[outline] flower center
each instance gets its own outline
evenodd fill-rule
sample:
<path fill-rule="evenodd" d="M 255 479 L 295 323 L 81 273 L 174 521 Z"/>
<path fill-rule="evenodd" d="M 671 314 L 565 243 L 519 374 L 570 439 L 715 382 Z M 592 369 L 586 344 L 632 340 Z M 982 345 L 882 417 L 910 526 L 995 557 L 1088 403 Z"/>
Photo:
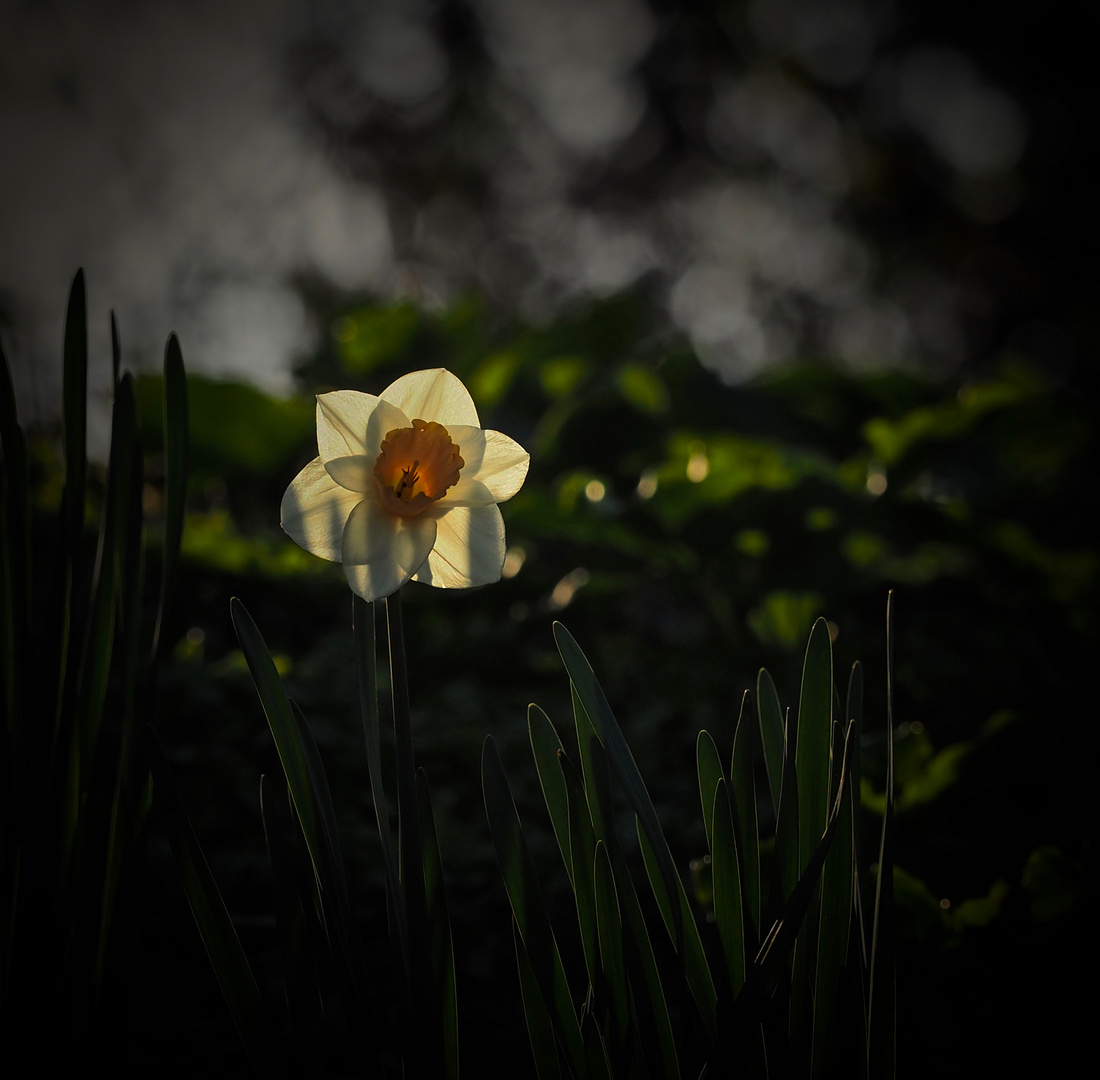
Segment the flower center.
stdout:
<path fill-rule="evenodd" d="M 390 430 L 384 437 L 373 472 L 382 507 L 402 517 L 416 517 L 433 502 L 441 498 L 458 480 L 465 463 L 446 428 L 439 423 L 413 419 L 411 427 Z"/>

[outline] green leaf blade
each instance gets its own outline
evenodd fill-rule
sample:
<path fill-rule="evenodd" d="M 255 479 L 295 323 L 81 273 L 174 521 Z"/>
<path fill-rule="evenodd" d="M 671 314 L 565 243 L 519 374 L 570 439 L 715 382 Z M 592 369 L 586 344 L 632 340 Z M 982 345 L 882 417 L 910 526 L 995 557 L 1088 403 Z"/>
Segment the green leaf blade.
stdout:
<path fill-rule="evenodd" d="M 797 725 L 795 759 L 799 790 L 799 873 L 803 871 L 827 824 L 830 809 L 829 778 L 833 692 L 831 641 L 828 623 L 820 617 L 812 628 L 805 656 Z"/>
<path fill-rule="evenodd" d="M 745 981 L 745 937 L 742 910 L 742 886 L 729 797 L 728 786 L 723 778 L 717 785 L 713 802 L 713 830 L 712 865 L 714 884 L 714 912 L 725 959 L 730 994 L 735 998 Z"/>
<path fill-rule="evenodd" d="M 699 791 L 708 848 L 713 853 L 713 821 L 714 797 L 719 781 L 724 780 L 725 776 L 719 753 L 713 739 L 707 731 L 701 730 L 697 738 L 696 747 L 696 756 Z"/>
<path fill-rule="evenodd" d="M 278 1075 L 281 1070 L 280 1060 L 285 1060 L 269 1023 L 256 982 L 225 905 L 198 841 L 158 740 L 151 734 L 151 764 L 158 796 L 157 800 L 191 911 L 236 1026 L 255 1069 L 261 1075 Z"/>
<path fill-rule="evenodd" d="M 735 731 L 730 773 L 732 803 L 742 882 L 746 954 L 753 955 L 758 945 L 762 920 L 761 903 L 760 842 L 754 761 L 758 730 L 753 723 L 751 696 L 747 690 L 742 699 L 741 709 Z"/>
<path fill-rule="evenodd" d="M 232 621 L 270 728 L 310 854 L 318 873 L 325 867 L 325 848 L 310 767 L 297 722 L 266 644 L 256 625 L 240 600 L 234 597 L 230 603 Z"/>
<path fill-rule="evenodd" d="M 785 727 L 782 710 L 773 679 L 766 670 L 760 669 L 757 680 L 757 704 L 760 733 L 773 809 L 778 818 L 785 759 Z"/>
<path fill-rule="evenodd" d="M 543 796 L 570 884 L 573 885 L 573 862 L 570 843 L 570 803 L 566 779 L 563 775 L 559 760 L 563 750 L 560 740 L 548 716 L 536 705 L 531 704 L 528 710 L 528 728 L 529 738 Z"/>
<path fill-rule="evenodd" d="M 575 1077 L 588 1076 L 587 1053 L 558 948 L 545 907 L 502 761 L 492 738 L 488 736 L 483 744 L 482 767 L 483 794 L 492 837 L 502 875 L 520 936 L 542 996 L 550 1011 L 556 1033 Z"/>

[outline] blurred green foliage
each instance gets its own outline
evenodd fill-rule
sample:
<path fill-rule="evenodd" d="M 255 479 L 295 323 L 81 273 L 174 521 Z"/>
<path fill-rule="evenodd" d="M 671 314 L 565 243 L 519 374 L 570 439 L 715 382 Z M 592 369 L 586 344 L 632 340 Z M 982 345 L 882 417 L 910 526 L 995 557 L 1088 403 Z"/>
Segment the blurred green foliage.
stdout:
<path fill-rule="evenodd" d="M 899 1056 L 913 1076 L 982 1058 L 965 1033 L 980 1021 L 993 1038 L 1022 1024 L 1061 1024 L 1073 1007 L 1061 993 L 1034 1004 L 1019 971 L 1057 982 L 1064 958 L 1052 944 L 1095 897 L 1092 783 L 1097 738 L 1079 703 L 1097 649 L 1096 442 L 1088 401 L 1018 357 L 1004 356 L 979 377 L 932 381 L 912 371 L 849 372 L 823 361 L 801 361 L 736 386 L 724 385 L 685 350 L 653 333 L 643 295 L 623 294 L 540 328 L 501 320 L 474 299 L 441 311 L 364 305 L 335 313 L 323 345 L 298 371 L 302 396 L 278 403 L 254 390 L 191 376 L 193 476 L 178 603 L 164 639 L 176 658 L 163 677 L 161 728 L 201 835 L 242 911 L 261 905 L 262 861 L 233 856 L 254 839 L 263 724 L 235 656 L 227 599 L 240 595 L 285 663 L 287 687 L 314 724 L 342 822 L 360 810 L 364 825 L 343 841 L 359 881 L 379 881 L 360 760 L 345 751 L 355 727 L 348 594 L 340 568 L 308 557 L 278 530 L 278 500 L 298 469 L 315 455 L 311 394 L 343 387 L 375 392 L 405 371 L 445 365 L 470 386 L 485 425 L 511 434 L 532 451 L 530 479 L 503 511 L 509 533 L 509 577 L 473 596 L 409 586 L 406 607 L 414 734 L 433 789 L 455 924 L 461 998 L 473 1017 L 501 1009 L 497 977 L 513 978 L 511 944 L 479 940 L 461 927 L 501 904 L 479 800 L 478 749 L 489 732 L 508 761 L 524 758 L 524 708 L 535 698 L 553 715 L 567 713 L 549 626 L 561 613 L 591 658 L 629 738 L 682 870 L 706 847 L 693 808 L 694 738 L 703 726 L 729 742 L 740 694 L 766 665 L 780 686 L 797 686 L 801 646 L 816 615 L 829 618 L 839 670 L 859 656 L 867 674 L 863 812 L 879 813 L 885 704 L 884 608 L 888 588 L 897 590 L 895 656 L 898 747 L 899 980 Z M 536 862 L 549 866 L 554 840 L 538 834 L 537 782 L 519 767 L 514 785 Z M 138 385 L 146 447 L 158 448 L 157 379 Z M 943 979 L 963 969 L 998 999 L 980 1006 Z M 476 1073 L 479 1049 L 468 1047 L 466 1065 Z"/>

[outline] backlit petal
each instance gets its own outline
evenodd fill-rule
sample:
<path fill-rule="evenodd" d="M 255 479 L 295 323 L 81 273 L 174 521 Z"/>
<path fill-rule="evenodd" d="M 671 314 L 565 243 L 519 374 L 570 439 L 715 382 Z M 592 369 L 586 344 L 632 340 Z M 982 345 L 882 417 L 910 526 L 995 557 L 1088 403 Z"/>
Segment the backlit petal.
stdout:
<path fill-rule="evenodd" d="M 288 487 L 282 499 L 280 520 L 282 527 L 295 542 L 316 556 L 332 561 L 341 561 L 344 526 L 363 495 L 340 486 L 327 473 L 321 459 L 317 458 L 308 464 Z"/>
<path fill-rule="evenodd" d="M 323 464 L 329 476 L 342 487 L 350 491 L 362 493 L 373 490 L 373 474 L 374 460 L 364 455 L 330 459 Z"/>
<path fill-rule="evenodd" d="M 468 479 L 463 476 L 458 483 L 448 490 L 440 505 L 449 507 L 468 506 L 484 506 L 494 504 L 498 501 L 486 485 L 477 480 Z"/>
<path fill-rule="evenodd" d="M 464 470 L 464 478 L 478 481 L 485 485 L 492 494 L 496 502 L 505 501 L 517 493 L 526 478 L 530 459 L 529 454 L 514 440 L 498 431 L 486 429 L 483 433 L 485 440 L 483 455 L 477 468 Z"/>
<path fill-rule="evenodd" d="M 337 391 L 317 396 L 317 434 L 319 455 L 323 461 L 368 453 L 364 440 L 368 421 L 379 400 L 376 396 L 354 391 Z"/>
<path fill-rule="evenodd" d="M 411 419 L 417 418 L 440 423 L 449 428 L 452 424 L 480 427 L 476 408 L 466 388 L 458 378 L 444 368 L 410 373 L 397 380 L 382 392 L 382 398 L 398 407 Z"/>
<path fill-rule="evenodd" d="M 439 515 L 435 544 L 426 561 L 413 576 L 413 580 L 444 588 L 464 588 L 492 583 L 500 580 L 505 554 L 505 531 L 501 513 L 495 505 L 474 507 L 455 507 Z"/>
<path fill-rule="evenodd" d="M 406 416 L 399 408 L 381 398 L 367 425 L 365 436 L 367 447 L 367 456 L 371 459 L 372 469 L 381 451 L 381 444 L 389 431 L 410 427 L 412 418 Z"/>
<path fill-rule="evenodd" d="M 464 471 L 471 475 L 475 474 L 480 467 L 485 448 L 485 432 L 480 427 L 454 424 L 446 427 L 452 440 L 459 449 L 465 463 Z"/>
<path fill-rule="evenodd" d="M 343 538 L 343 558 L 345 574 L 352 589 L 365 600 L 373 601 L 392 594 L 410 579 L 414 572 L 422 566 L 436 539 L 437 522 L 428 516 L 406 519 L 387 514 L 373 499 L 366 498 L 356 507 L 347 521 Z"/>

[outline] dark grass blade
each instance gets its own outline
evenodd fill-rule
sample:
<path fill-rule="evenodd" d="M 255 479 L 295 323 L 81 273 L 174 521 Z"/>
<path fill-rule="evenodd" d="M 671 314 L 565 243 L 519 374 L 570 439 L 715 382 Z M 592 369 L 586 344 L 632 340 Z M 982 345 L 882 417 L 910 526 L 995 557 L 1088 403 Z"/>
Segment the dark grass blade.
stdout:
<path fill-rule="evenodd" d="M 313 828 L 315 832 L 312 843 L 303 822 L 302 834 L 313 861 L 319 884 L 318 898 L 334 961 L 346 998 L 346 1008 L 353 1019 L 366 1025 L 364 975 L 365 967 L 357 926 L 351 913 L 337 823 L 326 772 L 308 723 L 298 707 L 283 696 L 290 706 L 294 729 L 288 733 L 288 755 L 304 762 L 309 787 L 300 797 L 314 809 Z M 293 802 L 297 814 L 298 801 Z M 280 681 L 278 691 L 283 693 Z"/>
<path fill-rule="evenodd" d="M 744 916 L 745 950 L 748 955 L 754 955 L 758 947 L 761 923 L 761 894 L 758 815 L 757 810 L 755 761 L 758 736 L 758 729 L 753 720 L 751 695 L 745 691 L 735 732 L 730 772 L 731 798 L 741 877 Z"/>
<path fill-rule="evenodd" d="M 834 1055 L 839 1044 L 837 1027 L 841 994 L 841 974 L 849 953 L 855 874 L 853 831 L 855 786 L 849 777 L 840 805 L 840 815 L 835 839 L 824 866 L 821 881 L 820 919 L 818 924 L 812 1038 L 811 1076 L 824 1078 L 835 1075 Z M 843 761 L 843 737 L 839 723 L 834 728 L 834 763 Z M 859 734 L 853 722 L 850 738 L 854 748 Z"/>
<path fill-rule="evenodd" d="M 620 846 L 612 833 L 605 847 L 610 859 L 622 914 L 625 938 L 624 953 L 629 969 L 629 985 L 638 1034 L 647 1062 L 658 1063 L 656 1075 L 672 1079 L 679 1076 L 676 1047 L 666 1001 L 651 942 L 635 889 Z M 583 869 L 595 865 L 595 839 L 582 778 L 566 755 L 561 752 L 559 761 L 567 789 L 573 881 L 583 947 L 591 985 L 597 987 L 600 981 L 599 935 L 597 926 L 593 876 Z M 606 776 L 606 761 L 594 770 Z M 602 761 L 602 747 L 596 742 Z M 574 707 L 584 710 L 576 701 Z"/>
<path fill-rule="evenodd" d="M 757 680 L 757 704 L 760 734 L 773 809 L 777 818 L 780 802 L 786 752 L 783 714 L 773 679 L 766 670 L 760 669 Z"/>
<path fill-rule="evenodd" d="M 570 806 L 566 780 L 558 757 L 564 753 L 561 742 L 553 725 L 545 713 L 537 705 L 531 704 L 528 709 L 528 723 L 529 739 L 544 799 L 570 884 L 574 884 L 574 874 L 570 838 Z"/>
<path fill-rule="evenodd" d="M 335 898 L 344 912 L 348 909 L 348 896 L 344 862 L 341 849 L 337 822 L 326 772 L 308 722 L 295 701 L 289 702 L 296 725 L 301 752 L 305 760 L 318 817 L 325 854 L 324 866 L 329 869 L 329 880 L 322 879 L 324 887 L 335 894 Z"/>
<path fill-rule="evenodd" d="M 708 849 L 713 853 L 713 825 L 714 795 L 720 780 L 724 780 L 725 776 L 720 756 L 711 735 L 702 729 L 697 737 L 696 752 L 697 772 L 701 805 Z"/>
<path fill-rule="evenodd" d="M 237 1029 L 255 1070 L 260 1076 L 280 1076 L 283 1054 L 265 1011 L 256 982 L 229 915 L 197 839 L 161 748 L 155 736 L 150 732 L 150 757 L 157 793 L 156 804 L 162 816 L 189 905 Z"/>
<path fill-rule="evenodd" d="M 614 811 L 607 754 L 596 728 L 575 686 L 571 682 L 571 694 L 584 790 L 590 814 L 594 839 L 608 842 L 614 831 L 611 823 L 614 819 Z"/>
<path fill-rule="evenodd" d="M 841 797 L 837 798 L 824 834 L 811 855 L 810 861 L 764 941 L 748 972 L 745 984 L 734 1005 L 732 1016 L 721 1025 L 719 1042 L 710 1059 L 710 1069 L 733 1060 L 729 1056 L 755 1043 L 758 1027 L 765 1015 L 774 990 L 786 965 L 800 928 L 808 912 L 840 820 Z M 847 741 L 839 793 L 842 798 L 848 780 L 851 744 L 850 737 Z"/>
<path fill-rule="evenodd" d="M 112 364 L 111 369 L 111 390 L 112 400 L 115 397 L 121 374 L 121 349 L 120 336 L 114 310 L 112 308 L 110 315 L 111 357 Z"/>
<path fill-rule="evenodd" d="M 314 804 L 316 808 L 324 859 L 318 870 L 320 887 L 318 897 L 329 937 L 334 966 L 346 999 L 345 1006 L 351 1020 L 372 1038 L 368 1016 L 365 1010 L 366 988 L 364 983 L 366 968 L 358 926 L 352 914 L 336 817 L 326 772 L 308 722 L 295 702 L 289 702 L 296 726 L 301 753 L 306 761 Z"/>
<path fill-rule="evenodd" d="M 75 695 L 72 649 L 74 645 L 71 623 L 73 609 L 83 605 L 76 574 L 80 559 L 85 514 L 87 406 L 87 332 L 85 288 L 83 271 L 78 269 L 71 286 L 67 305 L 63 350 L 62 399 L 62 437 L 65 472 L 61 511 L 61 564 L 54 585 L 57 595 L 55 638 L 57 645 L 54 685 L 57 691 L 52 754 L 66 755 L 71 732 L 69 704 Z"/>
<path fill-rule="evenodd" d="M 640 1040 L 653 1075 L 672 1080 L 680 1076 L 679 1059 L 666 994 L 639 899 L 620 847 L 616 845 L 609 849 L 627 936 L 626 956 Z"/>
<path fill-rule="evenodd" d="M 831 643 L 828 623 L 820 617 L 812 628 L 804 662 L 797 726 L 795 758 L 799 789 L 799 873 L 804 869 L 826 826 L 830 810 L 829 777 L 833 692 Z"/>
<path fill-rule="evenodd" d="M 712 806 L 713 826 L 712 867 L 714 887 L 714 914 L 725 959 L 729 994 L 735 998 L 745 981 L 746 969 L 741 877 L 733 826 L 732 813 L 726 781 L 722 778 L 717 784 Z"/>
<path fill-rule="evenodd" d="M 127 558 L 134 552 L 122 549 L 126 538 L 127 515 L 132 513 L 136 471 L 134 418 L 130 399 L 116 390 L 112 413 L 112 428 L 104 506 L 101 518 L 91 597 L 72 710 L 63 717 L 58 732 L 61 753 L 68 753 L 65 802 L 61 830 L 61 865 L 70 871 L 73 854 L 78 846 L 77 834 L 87 823 L 87 816 L 81 813 L 86 798 L 103 714 L 115 642 L 116 605 L 122 591 L 119 576 Z M 70 732 L 67 722 L 71 714 L 73 728 Z"/>
<path fill-rule="evenodd" d="M 148 769 L 137 744 L 137 724 L 142 705 L 138 698 L 149 679 L 148 652 L 141 649 L 144 572 L 144 549 L 142 495 L 144 465 L 138 430 L 137 413 L 132 376 L 128 372 L 120 381 L 116 403 L 120 421 L 111 434 L 121 443 L 115 462 L 118 466 L 114 525 L 116 549 L 122 695 L 122 729 L 117 758 L 115 788 L 109 829 L 105 878 L 102 891 L 102 910 L 98 966 L 101 971 L 106 963 L 116 902 L 126 865 L 136 851 L 143 823 L 143 792 L 148 780 Z"/>
<path fill-rule="evenodd" d="M 830 807 L 829 793 L 833 698 L 831 639 L 827 622 L 819 617 L 812 627 L 805 655 L 801 685 L 795 751 L 799 813 L 798 852 L 798 875 L 803 872 L 828 822 Z M 813 915 L 804 921 L 799 933 L 792 976 L 790 1028 L 792 1043 L 798 1053 L 809 1046 L 812 1036 L 812 988 L 816 963 L 819 898 L 811 900 Z"/>
<path fill-rule="evenodd" d="M 439 844 L 426 776 L 424 769 L 417 769 L 417 789 L 424 844 L 424 876 L 430 937 L 429 946 L 432 978 L 434 994 L 432 1004 L 435 1013 L 426 1026 L 433 1036 L 440 1059 L 439 1074 L 451 1080 L 457 1080 L 459 1072 L 459 1037 L 455 964 L 451 930 Z"/>
<path fill-rule="evenodd" d="M 171 334 L 166 345 L 164 364 L 164 457 L 165 478 L 164 499 L 164 531 L 160 585 L 152 647 L 154 657 L 158 649 L 162 627 L 177 569 L 185 516 L 189 458 L 189 423 L 187 385 L 181 350 L 176 334 Z"/>
<path fill-rule="evenodd" d="M 77 271 L 71 286 L 66 313 L 63 354 L 63 441 L 66 470 L 64 505 L 70 557 L 74 558 L 78 552 L 83 531 L 86 466 L 87 398 L 87 323 L 84 273 L 82 269 Z"/>
<path fill-rule="evenodd" d="M 582 779 L 567 756 L 563 752 L 558 758 L 559 769 L 566 786 L 568 825 L 567 847 L 569 864 L 568 871 L 574 894 L 581 940 L 590 986 L 594 988 L 598 986 L 600 965 L 595 903 L 592 877 L 588 870 L 594 863 L 596 842 L 586 800 Z"/>
<path fill-rule="evenodd" d="M 231 602 L 232 619 L 273 736 L 302 834 L 321 885 L 324 918 L 352 1011 L 365 1021 L 363 1010 L 362 965 L 357 961 L 356 934 L 350 918 L 339 858 L 327 781 L 307 725 L 300 722 L 287 698 L 273 661 L 255 624 L 241 602 L 235 598 Z"/>
<path fill-rule="evenodd" d="M 853 849 L 856 876 L 853 895 L 853 909 L 855 942 L 854 947 L 865 975 L 869 967 L 871 927 L 867 924 L 867 914 L 873 907 L 873 903 L 868 903 L 863 888 L 867 875 L 867 849 L 861 827 L 862 816 L 859 811 L 862 773 L 863 703 L 863 667 L 857 662 L 852 665 L 846 699 L 845 716 L 848 722 L 854 723 L 854 743 L 851 768 L 851 782 L 853 790 Z"/>
<path fill-rule="evenodd" d="M 557 1045 L 555 1040 L 553 1023 L 516 920 L 512 922 L 521 994 L 531 1047 L 538 1080 L 561 1080 L 562 1073 L 559 1066 Z"/>
<path fill-rule="evenodd" d="M 629 987 L 624 953 L 623 930 L 613 872 L 606 846 L 597 841 L 593 866 L 594 890 L 601 968 L 609 1015 L 609 1021 L 605 1028 L 605 1042 L 613 1069 L 613 1075 L 625 1075 L 632 1041 L 632 1029 Z"/>
<path fill-rule="evenodd" d="M 791 894 L 798 879 L 798 858 L 799 792 L 793 752 L 795 742 L 793 730 L 794 720 L 788 711 L 787 719 L 788 729 L 785 741 L 787 752 L 784 759 L 783 776 L 780 784 L 781 796 L 777 812 L 772 872 L 765 924 L 769 924 L 775 920 Z"/>
<path fill-rule="evenodd" d="M 122 442 L 116 459 L 118 466 L 115 533 L 118 582 L 120 586 L 118 611 L 124 691 L 124 740 L 135 730 L 138 692 L 147 676 L 149 651 L 141 648 L 144 574 L 144 535 L 142 497 L 144 478 L 144 459 L 139 436 L 137 406 L 132 375 L 125 373 L 119 383 L 115 404 L 120 420 L 111 437 Z"/>
<path fill-rule="evenodd" d="M 717 1012 L 717 995 L 713 979 L 688 897 L 682 882 L 677 876 L 676 884 L 680 925 L 682 929 L 682 948 L 677 950 L 682 959 L 682 970 L 708 1036 L 713 1041 L 717 1036 L 716 1016 Z M 660 874 L 659 865 L 648 835 L 638 820 L 637 827 L 639 844 L 650 885 L 656 895 L 659 891 Z M 671 935 L 670 919 L 666 918 L 665 924 Z"/>
<path fill-rule="evenodd" d="M 896 996 L 893 919 L 894 813 L 893 623 L 893 590 L 888 594 L 887 613 L 887 753 L 886 802 L 879 848 L 878 869 L 873 919 L 868 1016 L 868 1061 L 870 1074 L 878 1080 L 891 1080 L 896 1071 Z"/>
<path fill-rule="evenodd" d="M 261 634 L 240 599 L 232 598 L 230 603 L 231 617 L 273 737 L 307 846 L 317 872 L 321 873 L 326 857 L 321 823 L 313 792 L 309 763 L 300 737 L 297 723 L 274 663 Z"/>
<path fill-rule="evenodd" d="M 675 896 L 678 877 L 654 807 L 630 750 L 591 667 L 576 642 L 562 624 L 554 623 L 555 640 L 570 678 L 608 754 L 608 760 L 623 786 L 630 804 L 639 818 L 654 850 L 660 870 L 660 878 L 667 897 Z"/>
<path fill-rule="evenodd" d="M 678 953 L 684 958 L 685 973 L 704 1020 L 713 1019 L 715 997 L 712 977 L 702 949 L 694 948 L 699 934 L 654 807 L 631 752 L 591 667 L 576 642 L 561 623 L 554 623 L 555 640 L 572 683 L 587 715 L 607 752 L 608 760 L 624 789 L 645 836 L 649 852 L 647 867 L 652 887 Z"/>
<path fill-rule="evenodd" d="M 279 934 L 284 988 L 296 1066 L 308 1075 L 319 1075 L 324 1057 L 325 1029 L 324 994 L 318 959 L 327 949 L 326 935 L 318 917 L 315 874 L 289 802 L 289 793 L 282 784 L 273 785 L 261 776 L 260 797 L 261 814 L 271 870 L 276 921 Z"/>
<path fill-rule="evenodd" d="M 289 701 L 263 638 L 242 603 L 235 598 L 231 602 L 232 619 L 277 749 L 296 817 L 320 885 L 318 897 L 335 969 L 351 1022 L 369 1029 L 365 1007 L 364 967 L 356 924 L 351 916 L 336 823 L 326 774 L 309 727 L 298 709 Z"/>
<path fill-rule="evenodd" d="M 23 686 L 30 647 L 30 541 L 29 486 L 25 439 L 17 417 L 14 386 L 7 358 L 0 340 L 0 446 L 4 455 L 0 467 L 0 586 L 7 601 L 0 605 L 0 671 L 3 675 L 0 702 L 3 707 L 3 733 L 8 749 L 5 759 L 10 769 L 15 770 L 20 759 L 21 726 L 24 704 Z M 11 822 L 12 816 L 6 812 L 4 821 Z"/>
<path fill-rule="evenodd" d="M 629 956 L 636 964 L 633 972 L 639 1013 L 646 1017 L 641 1033 L 650 1059 L 661 1062 L 664 1076 L 678 1076 L 677 1057 L 665 993 L 657 968 L 651 942 L 630 872 L 614 829 L 607 824 L 614 819 L 607 753 L 574 684 L 572 698 L 583 772 L 580 778 L 563 756 L 563 773 L 580 781 L 579 795 L 576 781 L 569 784 L 571 823 L 577 822 L 584 847 L 573 857 L 575 891 L 578 898 L 578 911 L 585 914 L 581 929 L 591 973 L 598 962 L 594 899 L 590 894 L 591 874 L 581 871 L 581 860 L 591 867 L 596 840 L 606 844 L 631 940 Z M 688 913 L 687 946 L 695 963 L 693 970 L 701 970 L 702 949 L 694 922 Z M 656 860 L 651 857 L 647 872 L 654 877 L 657 873 Z M 664 918 L 669 934 L 673 935 L 671 910 Z M 587 806 L 591 820 L 586 827 L 582 807 Z M 682 912 L 688 905 L 681 888 Z M 639 825 L 640 843 L 647 845 Z M 659 901 L 664 891 L 653 889 Z M 702 997 L 706 990 L 701 986 L 699 992 Z M 713 1021 L 713 1008 L 707 1015 Z"/>
<path fill-rule="evenodd" d="M 488 737 L 483 746 L 482 773 L 485 807 L 498 860 L 519 933 L 540 991 L 553 1019 L 555 1032 L 575 1077 L 589 1076 L 588 1058 L 569 987 L 504 768 L 492 738 Z"/>
<path fill-rule="evenodd" d="M 55 687 L 56 693 L 49 767 L 54 774 L 51 784 L 57 782 L 56 770 L 66 768 L 71 730 L 72 711 L 70 705 L 75 696 L 73 647 L 75 634 L 71 625 L 72 611 L 84 605 L 76 575 L 80 559 L 85 512 L 87 405 L 87 341 L 85 288 L 83 270 L 78 270 L 72 283 L 67 304 L 63 350 L 62 393 L 62 438 L 65 474 L 59 522 L 60 530 L 59 564 L 51 585 L 54 596 L 50 606 L 54 621 L 46 637 L 57 650 L 45 660 L 45 685 Z"/>

